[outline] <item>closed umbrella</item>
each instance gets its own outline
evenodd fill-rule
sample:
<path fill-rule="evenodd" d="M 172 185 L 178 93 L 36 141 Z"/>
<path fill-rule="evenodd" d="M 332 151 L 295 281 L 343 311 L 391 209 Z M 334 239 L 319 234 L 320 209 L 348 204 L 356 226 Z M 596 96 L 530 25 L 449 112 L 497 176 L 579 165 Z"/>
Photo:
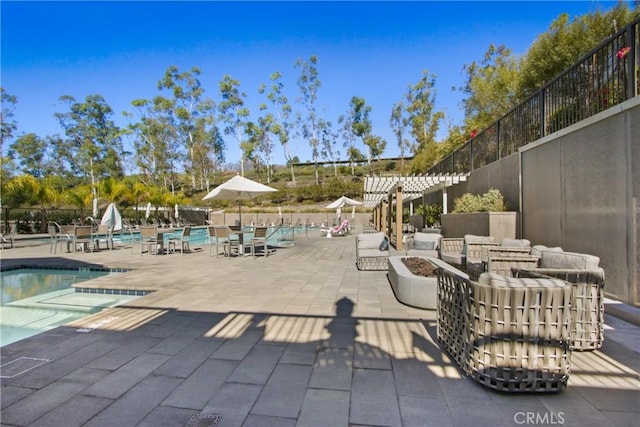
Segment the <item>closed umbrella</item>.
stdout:
<path fill-rule="evenodd" d="M 145 219 L 148 219 L 150 215 L 151 209 L 151 204 L 149 201 L 146 206 L 145 217 Z"/>
<path fill-rule="evenodd" d="M 97 218 L 99 212 L 98 211 L 98 200 L 99 199 L 95 198 L 93 200 L 93 207 L 92 216 L 93 218 Z"/>
<path fill-rule="evenodd" d="M 204 196 L 202 200 L 223 200 L 238 201 L 239 214 L 240 224 L 242 224 L 241 217 L 241 200 L 251 200 L 261 195 L 279 191 L 276 189 L 238 175 L 237 175 L 214 189 L 205 196 Z"/>
<path fill-rule="evenodd" d="M 101 220 L 101 225 L 109 225 L 113 231 L 117 231 L 122 229 L 122 220 L 121 215 L 114 203 L 110 203 L 105 211 Z"/>
<path fill-rule="evenodd" d="M 176 219 L 176 221 L 179 217 L 179 213 L 178 204 L 175 204 L 174 209 L 174 216 Z"/>

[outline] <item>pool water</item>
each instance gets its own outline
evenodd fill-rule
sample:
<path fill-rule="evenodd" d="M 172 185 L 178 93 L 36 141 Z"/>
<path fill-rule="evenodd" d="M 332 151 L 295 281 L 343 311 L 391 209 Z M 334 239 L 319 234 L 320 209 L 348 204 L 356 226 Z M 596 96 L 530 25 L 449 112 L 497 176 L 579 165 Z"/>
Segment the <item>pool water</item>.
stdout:
<path fill-rule="evenodd" d="M 104 294 L 89 294 L 76 292 L 71 285 L 95 278 L 119 273 L 110 271 L 94 270 L 18 269 L 2 272 L 0 277 L 1 291 L 0 318 L 0 347 L 40 333 L 100 311 L 106 308 L 115 306 L 134 299 L 139 296 Z"/>
<path fill-rule="evenodd" d="M 267 231 L 267 245 L 274 247 L 288 247 L 293 245 L 296 238 L 302 238 L 306 236 L 306 233 L 313 233 L 319 229 L 301 226 L 294 227 L 286 226 L 281 227 L 269 227 Z M 192 244 L 200 244 L 204 245 L 209 243 L 208 236 L 208 227 L 202 226 L 192 227 L 189 242 Z M 131 244 L 132 234 L 123 233 L 114 235 L 114 241 L 124 244 Z M 165 234 L 165 239 L 172 237 L 179 237 L 181 234 L 181 228 L 171 233 Z M 249 241 L 253 236 L 251 229 L 247 228 L 244 232 L 244 240 Z M 133 239 L 139 241 L 139 232 L 133 232 Z"/>

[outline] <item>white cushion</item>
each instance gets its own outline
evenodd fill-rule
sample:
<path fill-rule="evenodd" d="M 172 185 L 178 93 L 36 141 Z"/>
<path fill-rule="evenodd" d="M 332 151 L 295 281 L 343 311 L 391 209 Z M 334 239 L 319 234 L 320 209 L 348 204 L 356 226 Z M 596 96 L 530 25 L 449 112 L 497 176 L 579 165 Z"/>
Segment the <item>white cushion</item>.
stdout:
<path fill-rule="evenodd" d="M 541 259 L 540 264 L 541 268 L 573 269 L 584 270 L 596 270 L 599 266 L 599 257 L 593 255 L 569 252 L 559 252 L 544 250 L 541 254 Z"/>
<path fill-rule="evenodd" d="M 559 279 L 527 278 L 516 278 L 504 276 L 494 273 L 482 273 L 478 279 L 478 283 L 484 285 L 495 287 L 507 287 L 511 288 L 534 287 L 561 287 L 565 286 L 565 281 Z"/>
<path fill-rule="evenodd" d="M 433 233 L 415 232 L 413 239 L 414 245 L 414 249 L 421 249 L 417 246 L 419 246 L 421 242 L 434 242 L 434 246 L 430 248 L 424 248 L 427 249 L 438 249 L 440 241 L 443 236 L 437 233 Z"/>
<path fill-rule="evenodd" d="M 465 243 L 484 244 L 491 243 L 495 243 L 494 237 L 490 236 L 481 236 L 468 234 L 464 236 Z"/>
<path fill-rule="evenodd" d="M 544 251 L 563 252 L 562 248 L 560 247 L 548 247 L 544 245 L 534 245 L 531 250 L 530 254 L 536 256 L 540 257 L 542 252 Z"/>
<path fill-rule="evenodd" d="M 358 249 L 374 249 L 378 250 L 383 239 L 385 239 L 385 234 L 382 232 L 376 232 L 378 233 L 360 234 L 356 236 Z"/>
<path fill-rule="evenodd" d="M 529 247 L 531 246 L 531 242 L 529 240 L 525 239 L 518 239 L 504 238 L 501 244 L 501 246 L 512 247 Z"/>

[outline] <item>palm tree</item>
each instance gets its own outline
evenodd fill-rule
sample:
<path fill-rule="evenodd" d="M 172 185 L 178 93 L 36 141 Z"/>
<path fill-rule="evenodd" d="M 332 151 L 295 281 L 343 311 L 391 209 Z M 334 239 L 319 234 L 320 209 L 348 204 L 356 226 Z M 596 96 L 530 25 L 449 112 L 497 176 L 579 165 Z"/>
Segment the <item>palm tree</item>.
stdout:
<path fill-rule="evenodd" d="M 21 175 L 14 178 L 7 182 L 3 189 L 3 196 L 5 200 L 5 204 L 16 206 L 34 206 L 39 205 L 42 213 L 40 231 L 47 230 L 47 210 L 51 205 L 60 202 L 61 196 L 48 177 L 43 180 L 39 180 L 30 175 Z"/>

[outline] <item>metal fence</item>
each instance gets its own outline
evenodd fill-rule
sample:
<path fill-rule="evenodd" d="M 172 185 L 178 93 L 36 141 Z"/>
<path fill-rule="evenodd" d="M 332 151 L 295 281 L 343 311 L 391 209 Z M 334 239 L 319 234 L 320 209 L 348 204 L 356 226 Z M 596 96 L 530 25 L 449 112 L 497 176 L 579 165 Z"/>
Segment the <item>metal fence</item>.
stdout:
<path fill-rule="evenodd" d="M 484 166 L 499 159 L 516 153 L 520 147 L 576 123 L 636 96 L 640 96 L 640 17 L 611 37 L 526 100 L 431 168 L 428 174 L 451 173 L 466 173 Z"/>

